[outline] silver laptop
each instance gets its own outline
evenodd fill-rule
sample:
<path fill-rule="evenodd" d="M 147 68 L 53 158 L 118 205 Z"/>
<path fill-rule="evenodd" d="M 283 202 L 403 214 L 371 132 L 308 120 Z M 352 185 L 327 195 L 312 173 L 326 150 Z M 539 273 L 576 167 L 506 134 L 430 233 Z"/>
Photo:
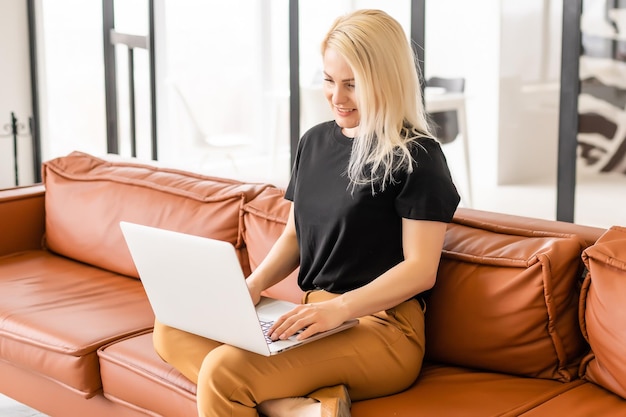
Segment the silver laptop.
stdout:
<path fill-rule="evenodd" d="M 358 324 L 358 320 L 351 320 L 336 328 L 299 341 L 294 336 L 287 340 L 272 341 L 266 337 L 263 328 L 265 323 L 270 323 L 297 305 L 290 302 L 263 297 L 260 303 L 254 306 L 235 249 L 231 243 L 122 221 L 120 225 L 134 262 L 156 317 L 163 324 L 263 355 L 269 356 L 338 332 Z"/>

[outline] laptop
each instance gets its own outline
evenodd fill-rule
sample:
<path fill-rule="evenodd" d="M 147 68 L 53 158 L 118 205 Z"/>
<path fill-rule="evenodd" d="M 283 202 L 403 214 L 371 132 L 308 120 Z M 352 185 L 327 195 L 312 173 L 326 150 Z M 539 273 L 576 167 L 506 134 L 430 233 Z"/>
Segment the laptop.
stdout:
<path fill-rule="evenodd" d="M 350 320 L 338 327 L 300 341 L 294 336 L 286 340 L 273 341 L 265 336 L 264 323 L 271 323 L 297 305 L 290 302 L 265 297 L 255 306 L 250 295 L 234 246 L 227 242 L 121 221 L 120 226 L 150 303 L 157 319 L 166 325 L 266 356 L 273 355 L 346 329 L 358 324 L 358 320 Z"/>

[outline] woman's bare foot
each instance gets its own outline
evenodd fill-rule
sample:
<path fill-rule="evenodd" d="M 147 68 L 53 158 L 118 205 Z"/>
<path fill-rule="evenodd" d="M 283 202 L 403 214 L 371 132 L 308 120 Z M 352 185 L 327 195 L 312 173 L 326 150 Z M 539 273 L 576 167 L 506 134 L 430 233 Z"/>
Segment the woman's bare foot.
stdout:
<path fill-rule="evenodd" d="M 291 397 L 289 398 L 285 398 L 269 400 L 263 402 L 257 406 L 259 412 L 268 417 L 321 417 L 321 403 L 311 398 L 303 397 Z"/>

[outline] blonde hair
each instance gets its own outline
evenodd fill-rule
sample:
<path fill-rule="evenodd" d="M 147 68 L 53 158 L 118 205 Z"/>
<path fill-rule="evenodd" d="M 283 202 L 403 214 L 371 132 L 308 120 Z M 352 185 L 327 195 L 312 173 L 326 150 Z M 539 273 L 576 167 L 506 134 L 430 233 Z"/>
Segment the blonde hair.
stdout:
<path fill-rule="evenodd" d="M 432 137 L 422 103 L 418 71 L 414 52 L 401 25 L 385 12 L 378 10 L 358 10 L 337 19 L 332 26 L 322 42 L 322 55 L 330 47 L 344 58 L 354 73 L 357 105 L 360 117 L 357 135 L 354 139 L 347 174 L 353 187 L 357 185 L 372 185 L 379 184 L 381 190 L 394 181 L 394 172 L 401 170 L 412 172 L 413 162 L 409 147 L 414 139 L 421 136 Z"/>

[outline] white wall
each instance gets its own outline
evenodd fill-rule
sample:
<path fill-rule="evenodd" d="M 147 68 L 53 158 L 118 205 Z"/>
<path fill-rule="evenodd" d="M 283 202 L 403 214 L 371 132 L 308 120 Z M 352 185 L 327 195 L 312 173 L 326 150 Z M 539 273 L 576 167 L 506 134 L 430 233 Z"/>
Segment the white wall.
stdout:
<path fill-rule="evenodd" d="M 10 135 L 11 112 L 13 111 L 20 124 L 18 143 L 18 178 L 20 185 L 32 183 L 34 179 L 31 138 L 28 121 L 32 114 L 30 80 L 30 65 L 26 1 L 0 1 L 0 140 L 0 189 L 15 186 L 14 174 L 13 141 Z"/>
<path fill-rule="evenodd" d="M 562 2 L 545 0 L 501 0 L 502 8 L 501 17 L 499 77 L 500 81 L 500 116 L 498 162 L 498 184 L 516 184 L 534 182 L 556 184 L 558 133 L 562 20 Z"/>

